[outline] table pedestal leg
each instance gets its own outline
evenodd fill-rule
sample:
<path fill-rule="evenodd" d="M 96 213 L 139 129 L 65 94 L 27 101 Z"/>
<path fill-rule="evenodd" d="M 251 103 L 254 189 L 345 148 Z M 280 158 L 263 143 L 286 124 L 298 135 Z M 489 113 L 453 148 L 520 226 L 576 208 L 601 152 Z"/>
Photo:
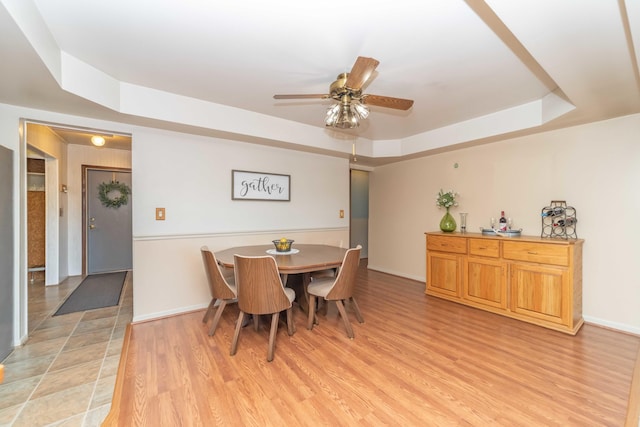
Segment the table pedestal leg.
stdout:
<path fill-rule="evenodd" d="M 304 273 L 298 274 L 288 275 L 287 279 L 286 286 L 294 290 L 296 294 L 296 301 L 304 313 L 308 313 L 308 302 L 309 300 L 307 291 L 307 287 L 310 282 L 311 278 L 311 273 Z"/>

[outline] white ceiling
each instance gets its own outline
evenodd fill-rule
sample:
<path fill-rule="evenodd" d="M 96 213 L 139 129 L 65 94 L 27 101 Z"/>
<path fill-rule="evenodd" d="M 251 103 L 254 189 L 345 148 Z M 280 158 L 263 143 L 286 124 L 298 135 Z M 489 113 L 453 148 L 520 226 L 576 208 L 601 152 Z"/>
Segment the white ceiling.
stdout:
<path fill-rule="evenodd" d="M 351 142 L 357 142 L 360 163 L 380 164 L 465 144 L 472 144 L 640 112 L 640 77 L 638 70 L 640 42 L 640 0 L 520 0 L 340 1 L 304 2 L 292 0 L 214 2 L 209 0 L 0 0 L 0 57 L 0 102 L 133 124 L 138 124 L 344 156 L 351 154 Z M 336 131 L 324 127 L 323 117 L 330 100 L 273 100 L 273 94 L 328 93 L 330 83 L 342 72 L 349 71 L 357 56 L 373 57 L 381 62 L 363 92 L 416 100 L 408 112 L 375 107 L 363 125 L 355 131 Z"/>

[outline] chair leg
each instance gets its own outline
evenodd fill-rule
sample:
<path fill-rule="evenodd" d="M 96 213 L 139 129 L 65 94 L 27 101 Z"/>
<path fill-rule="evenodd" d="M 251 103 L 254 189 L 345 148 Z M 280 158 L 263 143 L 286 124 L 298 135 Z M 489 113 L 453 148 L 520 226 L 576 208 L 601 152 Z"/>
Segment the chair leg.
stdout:
<path fill-rule="evenodd" d="M 213 336 L 214 335 L 223 311 L 227 304 L 227 300 L 220 300 L 220 303 L 217 310 L 215 315 L 211 326 L 209 332 L 209 336 Z"/>
<path fill-rule="evenodd" d="M 354 339 L 354 335 L 353 330 L 351 326 L 344 306 L 342 301 L 340 300 L 335 300 L 339 312 L 344 322 L 347 334 L 347 335 L 350 339 Z"/>
<path fill-rule="evenodd" d="M 252 314 L 253 319 L 254 329 L 257 332 L 259 329 L 259 318 L 260 316 L 256 314 Z"/>
<path fill-rule="evenodd" d="M 364 319 L 361 313 L 358 305 L 356 301 L 355 302 L 355 298 L 351 297 L 351 302 L 358 321 L 360 323 L 364 323 Z"/>
<path fill-rule="evenodd" d="M 327 300 L 321 299 L 319 303 L 319 307 L 318 310 L 319 312 L 321 308 L 322 309 L 322 313 L 325 317 L 326 316 L 328 315 L 328 311 L 329 303 Z"/>
<path fill-rule="evenodd" d="M 236 326 L 231 346 L 230 355 L 235 355 L 237 351 L 237 346 L 240 332 L 242 328 L 242 325 L 245 315 L 244 311 L 240 311 L 237 322 L 236 321 Z"/>
<path fill-rule="evenodd" d="M 291 336 L 295 333 L 295 325 L 293 321 L 292 311 L 293 307 L 291 307 L 286 311 L 287 319 L 288 335 Z"/>
<path fill-rule="evenodd" d="M 309 294 L 308 316 L 307 328 L 308 330 L 312 330 L 315 318 L 316 297 L 313 295 Z"/>
<path fill-rule="evenodd" d="M 212 299 L 208 307 L 202 320 L 203 323 L 207 323 L 208 320 L 214 308 L 214 304 L 215 306 L 216 299 Z"/>
<path fill-rule="evenodd" d="M 279 317 L 279 312 L 272 314 L 272 319 L 269 340 L 269 346 L 268 350 L 267 361 L 270 362 L 273 360 L 274 356 L 275 342 L 278 325 Z"/>

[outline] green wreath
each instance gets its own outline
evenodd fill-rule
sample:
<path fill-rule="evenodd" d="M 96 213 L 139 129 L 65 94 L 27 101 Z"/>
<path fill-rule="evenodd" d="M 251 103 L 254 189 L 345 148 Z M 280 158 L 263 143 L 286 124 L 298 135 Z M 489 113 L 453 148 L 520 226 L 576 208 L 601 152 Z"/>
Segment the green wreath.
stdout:
<path fill-rule="evenodd" d="M 104 182 L 98 186 L 98 196 L 103 206 L 109 208 L 118 208 L 128 203 L 128 197 L 131 192 L 130 188 L 126 184 L 115 181 L 111 181 L 110 183 Z M 119 196 L 115 198 L 110 198 L 109 195 L 113 191 L 119 192 Z"/>

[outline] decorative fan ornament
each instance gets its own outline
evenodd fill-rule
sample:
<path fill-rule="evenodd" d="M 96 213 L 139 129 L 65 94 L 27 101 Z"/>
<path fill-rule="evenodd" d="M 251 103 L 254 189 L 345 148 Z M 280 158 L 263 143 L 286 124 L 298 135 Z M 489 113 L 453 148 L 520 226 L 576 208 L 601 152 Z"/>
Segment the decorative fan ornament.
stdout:
<path fill-rule="evenodd" d="M 300 94 L 274 95 L 274 99 L 306 99 L 315 98 L 324 99 L 331 98 L 339 102 L 328 109 L 325 119 L 326 126 L 344 129 L 351 129 L 359 126 L 359 121 L 368 117 L 369 113 L 367 105 L 377 106 L 401 110 L 409 110 L 415 101 L 406 99 L 362 93 L 362 86 L 368 81 L 379 62 L 372 58 L 358 57 L 350 72 L 338 75 L 336 80 L 332 83 L 328 94 Z"/>

